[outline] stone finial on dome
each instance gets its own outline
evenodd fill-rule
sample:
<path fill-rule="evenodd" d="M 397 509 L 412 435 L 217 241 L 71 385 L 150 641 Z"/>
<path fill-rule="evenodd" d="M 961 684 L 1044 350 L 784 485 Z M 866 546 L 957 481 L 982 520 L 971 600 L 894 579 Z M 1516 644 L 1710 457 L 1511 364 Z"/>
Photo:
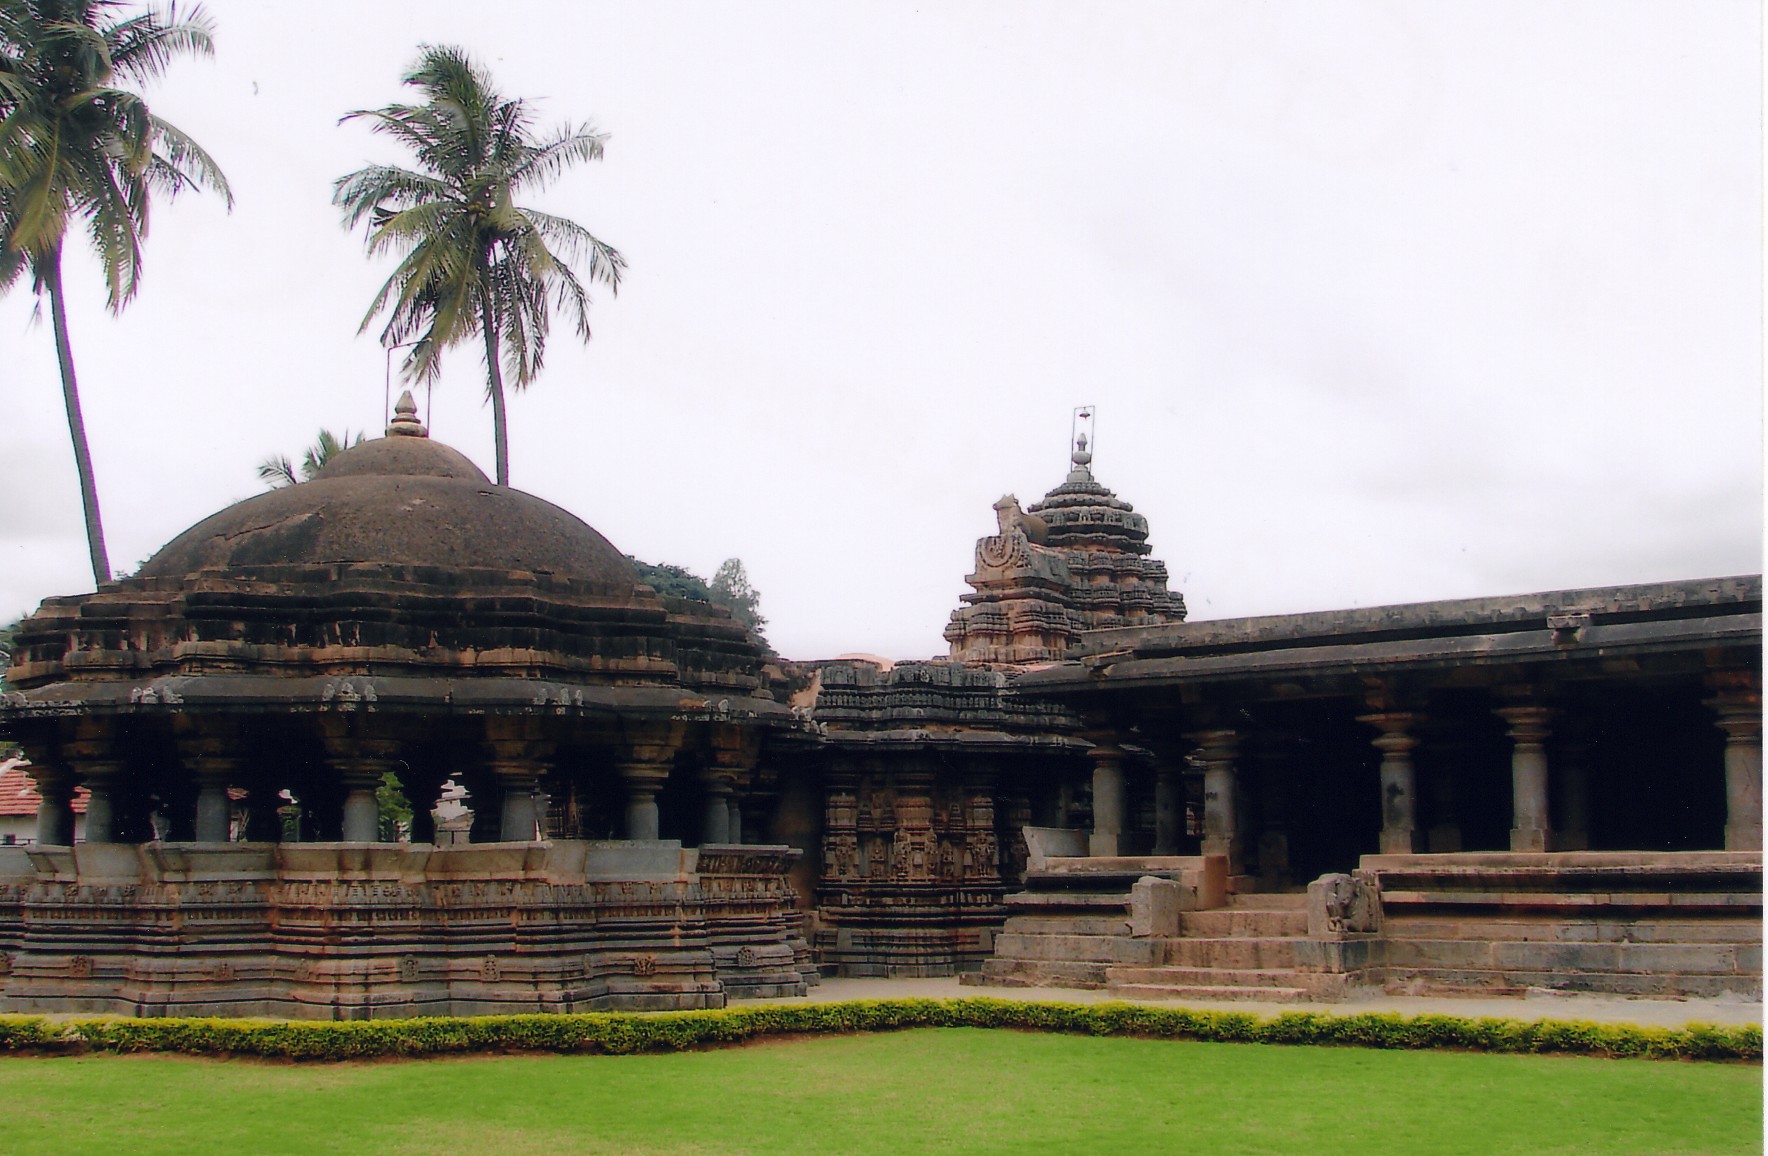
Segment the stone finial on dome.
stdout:
<path fill-rule="evenodd" d="M 416 404 L 410 391 L 405 390 L 395 406 L 394 416 L 386 431 L 387 436 L 401 436 L 428 437 L 427 428 L 418 420 Z"/>
<path fill-rule="evenodd" d="M 1073 481 L 1091 480 L 1091 476 L 1089 466 L 1093 456 L 1089 448 L 1088 429 L 1094 414 L 1094 407 L 1090 406 L 1076 407 L 1073 423 L 1074 430 L 1072 441 L 1074 448 L 1071 454 L 1072 467 L 1068 480 Z"/>

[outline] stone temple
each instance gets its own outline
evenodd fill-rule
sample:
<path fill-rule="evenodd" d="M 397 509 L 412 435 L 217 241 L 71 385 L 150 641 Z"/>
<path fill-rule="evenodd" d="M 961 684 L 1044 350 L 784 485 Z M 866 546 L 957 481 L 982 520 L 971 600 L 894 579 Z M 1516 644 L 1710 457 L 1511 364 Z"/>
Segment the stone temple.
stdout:
<path fill-rule="evenodd" d="M 384 438 L 342 452 L 313 481 L 253 497 L 196 524 L 130 577 L 83 596 L 50 599 L 21 627 L 0 732 L 23 747 L 41 801 L 33 843 L 0 849 L 0 1010 L 247 1014 L 343 1018 L 496 1011 L 715 1007 L 737 997 L 801 993 L 821 977 L 954 975 L 989 986 L 1061 985 L 1164 997 L 1331 999 L 1358 990 L 1491 994 L 1549 988 L 1622 994 L 1761 997 L 1761 577 L 1749 576 L 1196 623 L 1150 547 L 1147 520 L 1095 479 L 1083 438 L 1061 483 L 1029 508 L 1003 497 L 936 660 L 900 662 L 774 660 L 720 607 L 656 594 L 608 541 L 562 508 L 491 482 L 462 455 L 428 438 L 407 397 Z M 393 782 L 412 803 L 408 828 L 386 821 Z M 431 811 L 444 794 L 465 817 L 441 833 Z M 84 801 L 83 839 L 71 825 L 75 791 Z"/>

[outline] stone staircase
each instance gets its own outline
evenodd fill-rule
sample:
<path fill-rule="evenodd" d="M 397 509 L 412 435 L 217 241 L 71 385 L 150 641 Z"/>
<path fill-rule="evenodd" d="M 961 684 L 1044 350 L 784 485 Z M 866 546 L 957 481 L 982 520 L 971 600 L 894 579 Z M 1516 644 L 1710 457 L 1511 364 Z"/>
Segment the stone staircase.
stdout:
<path fill-rule="evenodd" d="M 1019 987 L 1068 987 L 1096 989 L 1106 987 L 1108 970 L 1114 966 L 1149 966 L 1162 962 L 1161 941 L 1130 937 L 1131 877 L 1096 876 L 1077 886 L 1066 880 L 1027 879 L 1029 890 L 1006 897 L 1011 914 L 994 940 L 994 955 L 984 962 L 981 972 L 965 974 L 960 981 L 968 985 Z"/>
<path fill-rule="evenodd" d="M 1320 981 L 1337 978 L 1298 972 L 1297 941 L 1307 935 L 1306 894 L 1243 894 L 1230 897 L 1227 907 L 1181 914 L 1179 937 L 1158 939 L 1160 962 L 1154 965 L 1117 965 L 1106 967 L 1104 987 L 1112 994 L 1134 999 L 1251 1000 L 1270 1002 L 1293 1002 L 1321 998 Z"/>

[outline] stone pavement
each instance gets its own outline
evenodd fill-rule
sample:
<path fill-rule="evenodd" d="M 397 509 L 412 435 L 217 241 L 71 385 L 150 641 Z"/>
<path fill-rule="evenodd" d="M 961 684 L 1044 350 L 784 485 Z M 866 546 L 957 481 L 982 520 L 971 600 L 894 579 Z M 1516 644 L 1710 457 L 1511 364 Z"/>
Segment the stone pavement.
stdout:
<path fill-rule="evenodd" d="M 1692 1022 L 1724 1024 L 1762 1023 L 1763 1003 L 1744 1000 L 1704 999 L 1664 1000 L 1541 991 L 1522 997 L 1408 997 L 1374 993 L 1335 1003 L 1182 1000 L 1169 1006 L 1252 1012 L 1266 1016 L 1288 1011 L 1317 1011 L 1344 1015 L 1364 1012 L 1433 1013 L 1469 1017 L 1501 1017 L 1525 1020 L 1570 1019 L 1676 1027 Z M 905 979 L 828 979 L 810 989 L 809 996 L 738 1002 L 731 1006 L 765 1003 L 829 1002 L 868 999 L 985 997 L 1018 1000 L 1089 1003 L 1121 998 L 1099 990 L 1042 987 L 1021 988 L 962 986 L 956 977 Z"/>

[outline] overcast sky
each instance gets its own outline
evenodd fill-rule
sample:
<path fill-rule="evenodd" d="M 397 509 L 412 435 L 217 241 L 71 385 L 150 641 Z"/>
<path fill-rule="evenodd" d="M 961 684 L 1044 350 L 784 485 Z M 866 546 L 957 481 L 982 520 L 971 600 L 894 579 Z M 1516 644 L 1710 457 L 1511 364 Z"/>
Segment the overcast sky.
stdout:
<path fill-rule="evenodd" d="M 512 484 L 573 510 L 628 553 L 710 574 L 726 556 L 744 559 L 783 655 L 931 657 L 1002 492 L 1029 503 L 1063 479 L 1072 406 L 1098 405 L 1095 475 L 1150 518 L 1153 545 L 1198 619 L 1754 572 L 1762 559 L 1761 31 L 1754 1 L 1031 3 L 345 3 L 214 0 L 217 58 L 182 62 L 150 95 L 154 109 L 206 145 L 234 183 L 235 211 L 203 195 L 156 205 L 141 297 L 111 318 L 89 258 L 70 266 L 72 335 L 114 566 L 128 571 L 189 524 L 260 489 L 254 466 L 277 451 L 296 457 L 319 427 L 380 430 L 386 355 L 357 325 L 388 267 L 370 263 L 329 202 L 333 179 L 368 162 L 406 159 L 342 113 L 393 102 L 421 43 L 464 45 L 549 122 L 588 119 L 610 134 L 603 163 L 581 167 L 533 202 L 585 224 L 631 262 L 620 296 L 598 292 L 589 346 L 556 332 L 542 380 L 511 403 Z M 23 285 L 0 303 L 0 614 L 92 588 L 50 334 Z M 481 357 L 465 346 L 448 355 L 427 421 L 490 473 L 492 444 Z"/>

